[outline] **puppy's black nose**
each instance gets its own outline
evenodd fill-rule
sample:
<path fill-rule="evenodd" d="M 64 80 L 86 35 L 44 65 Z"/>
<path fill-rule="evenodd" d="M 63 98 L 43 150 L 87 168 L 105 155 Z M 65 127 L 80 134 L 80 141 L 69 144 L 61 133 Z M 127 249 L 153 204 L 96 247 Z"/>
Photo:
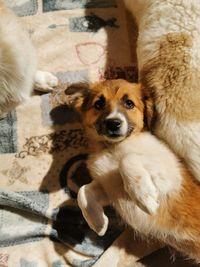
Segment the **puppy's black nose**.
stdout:
<path fill-rule="evenodd" d="M 105 121 L 107 130 L 114 132 L 118 131 L 120 129 L 122 122 L 120 119 L 108 119 Z"/>

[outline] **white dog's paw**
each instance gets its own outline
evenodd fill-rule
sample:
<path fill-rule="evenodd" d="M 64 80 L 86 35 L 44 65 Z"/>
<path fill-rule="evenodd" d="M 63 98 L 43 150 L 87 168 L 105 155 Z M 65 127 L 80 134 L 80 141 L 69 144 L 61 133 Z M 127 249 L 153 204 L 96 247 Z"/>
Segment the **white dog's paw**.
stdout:
<path fill-rule="evenodd" d="M 58 84 L 58 78 L 49 72 L 41 71 L 37 71 L 35 75 L 34 84 L 36 90 L 43 92 L 49 92 L 53 90 Z"/>
<path fill-rule="evenodd" d="M 102 207 L 95 199 L 88 189 L 87 191 L 87 185 L 83 185 L 79 190 L 77 198 L 78 204 L 82 212 L 83 216 L 92 230 L 96 232 L 99 236 L 103 236 L 106 232 L 108 227 L 109 221 L 108 217 L 106 216 Z"/>

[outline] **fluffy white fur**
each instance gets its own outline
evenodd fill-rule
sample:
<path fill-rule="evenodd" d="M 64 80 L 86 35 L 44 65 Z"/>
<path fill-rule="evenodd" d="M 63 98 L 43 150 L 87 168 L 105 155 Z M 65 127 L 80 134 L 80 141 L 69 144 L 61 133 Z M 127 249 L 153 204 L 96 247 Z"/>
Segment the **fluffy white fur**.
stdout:
<path fill-rule="evenodd" d="M 28 35 L 24 29 L 23 29 L 18 20 L 13 13 L 5 7 L 3 1 L 0 0 L 0 117 L 3 117 L 16 106 L 21 103 L 27 100 L 32 92 L 34 82 L 36 79 L 37 87 L 41 90 L 47 91 L 52 90 L 52 87 L 57 85 L 58 81 L 56 77 L 49 73 L 43 72 L 36 72 L 37 66 L 36 54 Z"/>
<path fill-rule="evenodd" d="M 94 180 L 91 184 L 83 186 L 80 190 L 78 196 L 78 202 L 91 228 L 100 235 L 103 235 L 107 229 L 108 220 L 105 215 L 99 213 L 100 209 L 99 205 L 112 204 L 127 223 L 140 232 L 148 235 L 154 233 L 157 237 L 157 227 L 155 224 L 155 230 L 152 221 L 153 217 L 148 214 L 154 215 L 159 207 L 158 200 L 161 202 L 170 197 L 178 193 L 181 189 L 182 177 L 178 160 L 170 150 L 151 134 L 146 132 L 137 136 L 133 136 L 124 141 L 118 143 L 113 146 L 96 153 L 92 153 L 87 161 L 87 165 Z M 104 192 L 95 194 L 101 190 L 96 190 L 98 184 L 102 186 Z M 159 232 L 161 236 L 165 232 Z M 129 197 L 126 195 L 125 191 L 128 193 Z M 98 220 L 98 216 L 103 218 Z M 86 195 L 88 196 L 87 202 Z M 105 196 L 105 192 L 108 197 Z"/>
<path fill-rule="evenodd" d="M 199 220 L 198 208 L 196 209 L 199 200 L 200 192 L 195 184 L 195 191 L 191 190 L 193 187 L 191 183 L 192 179 L 183 171 L 183 167 L 176 156 L 162 143 L 155 137 L 147 132 L 143 132 L 113 146 L 91 154 L 87 162 L 87 165 L 93 178 L 92 183 L 82 186 L 78 193 L 78 203 L 86 220 L 91 228 L 99 235 L 104 235 L 108 227 L 108 219 L 102 208 L 110 203 L 117 210 L 123 220 L 140 233 L 148 237 L 153 237 L 165 242 L 170 245 L 179 250 L 199 263 L 200 262 L 199 239 L 199 223 L 195 223 Z M 196 196 L 196 202 L 195 197 L 191 197 L 194 193 Z"/>
<path fill-rule="evenodd" d="M 200 77 L 200 1 L 194 0 L 180 0 L 176 1 L 172 0 L 123 0 L 128 8 L 134 16 L 138 25 L 139 34 L 137 44 L 137 51 L 139 74 L 141 81 L 145 80 L 147 75 L 149 80 L 147 86 L 151 83 L 151 89 L 154 97 L 158 117 L 155 130 L 155 134 L 167 142 L 174 151 L 186 161 L 196 178 L 200 181 L 200 113 L 199 109 L 200 97 L 199 89 Z M 164 36 L 165 38 L 171 34 L 175 34 L 168 38 L 174 38 L 171 43 L 171 46 L 166 49 L 160 46 Z M 159 53 L 162 53 L 162 57 L 166 56 L 166 60 L 163 60 L 162 65 L 153 65 L 152 62 L 159 57 Z M 148 64 L 149 69 L 154 68 L 153 76 L 149 76 L 148 72 L 142 73 Z M 180 49 L 189 59 L 187 62 L 181 59 L 179 55 Z M 172 49 L 175 52 L 171 58 L 167 58 L 168 49 Z M 185 36 L 190 45 L 184 45 L 184 40 L 181 41 L 181 34 Z M 178 62 L 176 71 L 178 76 L 174 73 L 173 62 Z M 179 41 L 174 39 L 180 37 Z M 167 79 L 170 84 L 166 84 Z"/>

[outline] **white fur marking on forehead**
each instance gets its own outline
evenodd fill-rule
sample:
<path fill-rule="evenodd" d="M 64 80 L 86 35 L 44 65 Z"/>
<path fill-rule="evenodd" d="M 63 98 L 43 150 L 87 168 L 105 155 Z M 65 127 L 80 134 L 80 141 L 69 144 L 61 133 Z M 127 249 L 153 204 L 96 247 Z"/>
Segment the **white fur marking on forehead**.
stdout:
<path fill-rule="evenodd" d="M 118 113 L 119 113 L 117 109 L 116 109 L 110 113 L 106 118 L 107 119 L 118 118 Z"/>

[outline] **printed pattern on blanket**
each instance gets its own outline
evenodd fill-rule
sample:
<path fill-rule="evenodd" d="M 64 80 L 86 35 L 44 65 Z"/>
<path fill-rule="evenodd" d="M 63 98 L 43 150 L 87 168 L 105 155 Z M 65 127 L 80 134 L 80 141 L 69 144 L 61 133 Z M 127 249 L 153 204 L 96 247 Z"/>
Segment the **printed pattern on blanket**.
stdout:
<path fill-rule="evenodd" d="M 48 262 L 53 265 L 56 262 L 63 262 L 65 257 L 69 263 L 75 266 L 83 266 L 83 261 L 86 266 L 91 266 L 99 257 L 111 244 L 123 230 L 116 223 L 116 218 L 113 211 L 109 209 L 107 211 L 110 221 L 110 226 L 107 234 L 103 237 L 99 237 L 89 228 L 76 204 L 76 194 L 78 189 L 81 185 L 89 182 L 90 178 L 84 163 L 87 156 L 87 143 L 84 137 L 83 131 L 75 120 L 69 123 L 59 121 L 57 125 L 55 118 L 51 125 L 43 126 L 42 111 L 41 107 L 45 109 L 45 103 L 40 96 L 34 96 L 31 102 L 17 108 L 16 112 L 17 116 L 17 135 L 19 142 L 17 153 L 7 153 L 1 154 L 0 174 L 1 178 L 0 203 L 0 253 L 8 255 L 9 266 L 25 266 L 26 262 L 34 263 L 37 266 L 48 266 Z M 38 259 L 36 251 L 34 256 L 30 255 L 26 257 L 23 253 L 23 248 L 32 247 L 34 243 L 41 243 L 46 242 L 46 247 L 48 252 L 47 237 L 55 243 L 63 246 L 64 256 L 57 255 L 55 262 L 51 260 L 51 254 L 47 256 L 43 255 L 42 260 Z M 56 118 L 56 109 L 60 112 L 56 103 L 55 94 L 47 95 L 49 101 L 48 107 L 55 105 L 53 109 L 49 109 L 49 113 L 55 109 L 54 117 Z M 29 115 L 26 119 L 23 114 L 30 114 L 31 111 L 33 115 L 30 121 Z M 24 125 L 27 131 L 18 125 Z M 64 115 L 68 116 L 66 109 Z"/>
<path fill-rule="evenodd" d="M 62 1 L 30 0 L 5 1 L 7 5 L 13 9 L 29 32 L 37 50 L 40 69 L 55 73 L 61 82 L 56 91 L 50 94 L 34 95 L 29 102 L 18 107 L 4 119 L 0 121 L 0 266 L 7 267 L 40 267 L 51 266 L 55 267 L 72 266 L 92 266 L 120 234 L 124 230 L 110 206 L 106 210 L 111 222 L 108 231 L 104 237 L 97 236 L 87 225 L 76 202 L 77 191 L 80 186 L 90 181 L 90 177 L 85 165 L 85 160 L 87 156 L 87 142 L 80 124 L 80 116 L 64 104 L 64 90 L 68 84 L 85 80 L 90 82 L 107 78 L 125 78 L 131 81 L 137 81 L 136 59 L 130 50 L 130 43 L 125 10 L 121 1 L 113 0 L 82 0 L 76 1 L 66 0 Z"/>

